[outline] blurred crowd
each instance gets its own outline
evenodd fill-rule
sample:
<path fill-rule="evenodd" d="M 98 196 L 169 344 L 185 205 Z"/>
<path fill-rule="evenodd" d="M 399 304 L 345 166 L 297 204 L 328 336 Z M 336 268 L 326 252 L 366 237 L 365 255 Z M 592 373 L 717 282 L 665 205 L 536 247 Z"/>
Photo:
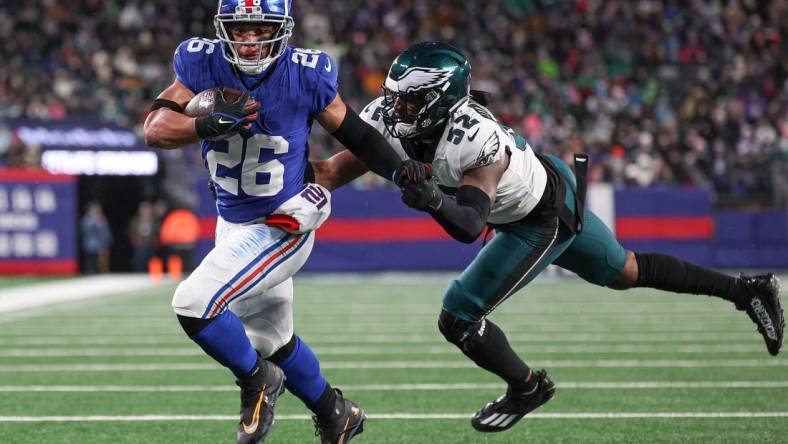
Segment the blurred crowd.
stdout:
<path fill-rule="evenodd" d="M 761 0 L 516 0 L 476 1 L 382 0 L 295 0 L 296 29 L 291 44 L 322 49 L 336 58 L 340 66 L 340 86 L 342 95 L 357 111 L 375 96 L 396 53 L 418 40 L 441 40 L 459 47 L 469 56 L 473 70 L 473 88 L 491 93 L 490 107 L 503 122 L 523 134 L 535 149 L 565 155 L 584 150 L 592 156 L 591 180 L 642 186 L 661 183 L 712 185 L 720 199 L 736 202 L 770 202 L 787 192 L 784 180 L 788 155 L 788 2 Z M 86 115 L 112 119 L 136 128 L 142 123 L 153 98 L 172 80 L 171 61 L 175 46 L 188 36 L 212 36 L 216 1 L 172 0 L 43 0 L 39 1 L 5 0 L 0 13 L 0 57 L 0 116 L 22 116 L 55 119 Z M 315 157 L 326 157 L 338 149 L 335 141 L 321 130 L 314 131 L 311 145 Z"/>
<path fill-rule="evenodd" d="M 41 169 L 41 151 L 39 145 L 26 144 L 20 139 L 12 129 L 0 122 L 0 168 Z"/>

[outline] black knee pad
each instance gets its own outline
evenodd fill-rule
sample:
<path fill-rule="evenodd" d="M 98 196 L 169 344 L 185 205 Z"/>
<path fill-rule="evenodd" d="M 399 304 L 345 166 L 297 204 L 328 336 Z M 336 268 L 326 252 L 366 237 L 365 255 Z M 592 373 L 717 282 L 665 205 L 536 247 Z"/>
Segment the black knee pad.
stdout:
<path fill-rule="evenodd" d="M 294 334 L 289 341 L 283 346 L 278 350 L 266 359 L 278 365 L 280 364 L 290 356 L 294 349 L 296 344 L 296 337 Z"/>
<path fill-rule="evenodd" d="M 458 319 L 444 308 L 439 316 L 438 325 L 441 332 L 448 341 L 458 347 L 463 351 L 470 352 L 482 343 L 485 330 L 485 321 L 483 320 L 474 322 Z"/>
<path fill-rule="evenodd" d="M 209 318 L 205 319 L 182 316 L 176 314 L 178 320 L 182 328 L 190 338 L 195 336 L 212 322 L 214 318 Z"/>

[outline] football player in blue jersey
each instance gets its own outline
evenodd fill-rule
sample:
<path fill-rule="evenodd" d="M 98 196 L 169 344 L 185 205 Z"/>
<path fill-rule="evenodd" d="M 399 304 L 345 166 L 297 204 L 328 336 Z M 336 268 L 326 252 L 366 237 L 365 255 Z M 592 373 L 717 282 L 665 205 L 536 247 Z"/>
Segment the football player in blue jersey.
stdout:
<path fill-rule="evenodd" d="M 383 87 L 384 94 L 366 107 L 360 116 L 380 131 L 406 160 L 394 175 L 402 191 L 402 200 L 410 207 L 427 212 L 456 240 L 473 243 L 488 225 L 498 233 L 446 290 L 438 323 L 441 334 L 480 367 L 495 374 L 508 384 L 507 392 L 480 409 L 470 420 L 474 429 L 484 432 L 504 431 L 553 397 L 556 388 L 544 370 L 534 372 L 511 348 L 503 331 L 486 317 L 513 294 L 524 287 L 551 263 L 572 271 L 590 283 L 620 290 L 636 287 L 649 287 L 673 292 L 712 295 L 731 302 L 747 314 L 756 325 L 772 355 L 778 355 L 783 341 L 784 320 L 776 277 L 772 273 L 736 278 L 689 263 L 670 255 L 627 251 L 595 214 L 583 206 L 586 156 L 575 157 L 575 172 L 559 157 L 535 153 L 523 138 L 501 124 L 470 89 L 470 63 L 459 50 L 439 42 L 423 42 L 407 48 L 393 62 Z M 352 178 L 360 166 L 351 153 L 345 151 L 314 165 L 317 181 L 331 189 Z"/>
<path fill-rule="evenodd" d="M 290 0 L 220 0 L 214 22 L 218 39 L 192 38 L 181 43 L 174 56 L 175 81 L 157 97 L 143 127 L 147 145 L 167 149 L 182 147 L 200 141 L 202 156 L 216 188 L 218 217 L 215 247 L 188 278 L 178 286 L 171 304 L 184 331 L 209 355 L 233 372 L 241 389 L 241 414 L 237 434 L 237 443 L 260 443 L 272 427 L 274 406 L 284 386 L 311 408 L 322 443 L 346 442 L 362 431 L 365 412 L 326 382 L 314 353 L 293 331 L 293 274 L 302 266 L 312 249 L 315 229 L 329 216 L 330 192 L 310 180 L 307 139 L 314 119 L 376 173 L 390 179 L 402 160 L 380 134 L 346 106 L 338 93 L 337 68 L 331 57 L 321 51 L 287 46 L 294 27 Z M 237 101 L 227 100 L 217 91 L 212 113 L 197 118 L 184 115 L 184 107 L 197 93 L 221 86 L 245 92 Z"/>

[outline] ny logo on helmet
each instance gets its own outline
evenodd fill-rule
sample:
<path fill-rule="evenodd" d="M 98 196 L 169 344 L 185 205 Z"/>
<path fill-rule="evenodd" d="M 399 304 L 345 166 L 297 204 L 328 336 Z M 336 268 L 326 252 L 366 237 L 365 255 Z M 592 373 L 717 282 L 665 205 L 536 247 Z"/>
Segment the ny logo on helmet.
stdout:
<path fill-rule="evenodd" d="M 262 12 L 260 7 L 261 5 L 261 0 L 241 0 L 236 8 L 236 14 L 251 14 L 255 13 L 258 14 Z"/>

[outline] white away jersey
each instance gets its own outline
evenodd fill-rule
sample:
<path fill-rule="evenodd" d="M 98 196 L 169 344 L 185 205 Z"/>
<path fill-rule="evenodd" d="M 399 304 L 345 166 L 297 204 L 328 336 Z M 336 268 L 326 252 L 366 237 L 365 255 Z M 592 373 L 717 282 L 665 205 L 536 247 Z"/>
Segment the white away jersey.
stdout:
<path fill-rule="evenodd" d="M 507 152 L 511 154 L 510 162 L 498 185 L 496 198 L 487 221 L 493 224 L 504 224 L 522 219 L 537 205 L 546 187 L 547 173 L 531 148 L 524 140 L 500 124 L 488 110 L 475 102 L 468 101 L 454 112 L 441 137 L 432 162 L 432 172 L 441 186 L 451 189 L 456 189 L 465 172 L 497 161 Z M 408 157 L 398 139 L 392 137 L 386 129 L 381 117 L 383 97 L 379 97 L 368 105 L 361 113 L 361 118 L 378 130 L 403 158 Z"/>

